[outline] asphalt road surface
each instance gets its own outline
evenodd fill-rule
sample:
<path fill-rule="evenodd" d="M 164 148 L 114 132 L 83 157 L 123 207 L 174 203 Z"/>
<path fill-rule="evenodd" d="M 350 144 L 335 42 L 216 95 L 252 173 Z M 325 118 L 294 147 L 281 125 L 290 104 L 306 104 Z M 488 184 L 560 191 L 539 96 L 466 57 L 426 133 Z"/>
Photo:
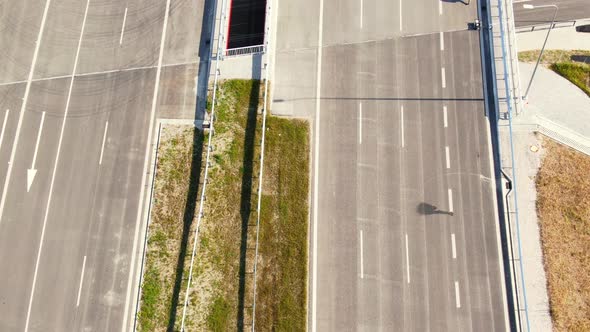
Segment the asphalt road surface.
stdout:
<path fill-rule="evenodd" d="M 203 3 L 189 0 L 102 1 L 90 0 L 5 0 L 0 3 L 0 127 L 0 267 L 0 331 L 112 331 L 129 330 L 133 323 L 140 247 L 145 175 L 155 119 L 163 103 L 174 104 L 174 97 L 156 98 L 158 91 L 169 91 L 170 79 L 163 79 L 168 69 L 176 72 L 193 71 L 199 61 L 198 55 Z M 175 81 L 181 89 L 185 81 Z"/>
<path fill-rule="evenodd" d="M 456 1 L 433 2 L 429 1 L 335 0 L 307 1 L 278 10 L 277 54 L 273 111 L 294 116 L 310 116 L 313 120 L 314 172 L 312 212 L 309 325 L 311 331 L 505 331 L 509 327 L 492 167 L 489 124 L 484 108 L 479 32 L 466 30 L 467 24 L 477 17 L 475 0 L 469 5 Z M 314 20 L 305 15 L 304 7 L 319 8 L 320 16 Z"/>
<path fill-rule="evenodd" d="M 554 8 L 546 8 L 524 9 L 522 5 L 527 4 L 537 6 L 550 5 L 554 4 L 558 6 L 556 21 L 568 21 L 584 19 L 590 19 L 590 3 L 586 0 L 533 0 L 523 1 L 521 0 L 513 3 L 515 19 L 515 26 L 518 27 L 531 26 L 550 23 L 553 17 L 554 12 Z"/>

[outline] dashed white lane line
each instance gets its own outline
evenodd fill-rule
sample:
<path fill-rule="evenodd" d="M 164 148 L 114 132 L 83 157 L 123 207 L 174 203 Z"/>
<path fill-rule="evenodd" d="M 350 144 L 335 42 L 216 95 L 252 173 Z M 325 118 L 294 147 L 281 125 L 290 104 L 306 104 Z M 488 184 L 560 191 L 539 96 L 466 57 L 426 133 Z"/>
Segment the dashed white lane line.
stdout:
<path fill-rule="evenodd" d="M 448 121 L 447 110 L 447 106 L 443 106 L 443 114 L 444 128 L 447 128 L 448 126 Z"/>
<path fill-rule="evenodd" d="M 86 256 L 84 256 L 83 262 L 80 279 L 79 288 L 77 298 L 76 307 L 78 307 L 79 306 L 81 293 L 83 283 L 84 275 L 86 260 Z"/>
<path fill-rule="evenodd" d="M 152 137 L 154 132 L 155 112 L 156 112 L 158 96 L 164 51 L 164 47 L 166 39 L 168 21 L 170 13 L 170 6 L 171 0 L 167 0 L 163 17 L 163 21 L 156 74 L 150 114 L 150 119 L 148 129 L 148 136 L 146 142 L 145 155 L 141 183 L 145 185 L 147 177 L 150 153 L 150 149 L 152 145 Z M 139 250 L 137 249 L 139 241 L 139 232 L 143 214 L 145 194 L 145 190 L 146 186 L 142 185 L 140 191 L 140 196 L 134 234 L 134 238 L 132 246 L 133 250 L 131 255 L 127 285 L 127 290 L 125 300 L 125 306 L 121 331 L 127 331 L 131 329 L 127 326 L 129 317 L 130 301 L 132 301 L 132 292 L 134 291 L 133 280 L 136 275 L 133 270 L 135 269 L 135 261 Z M 139 283 L 139 274 L 137 276 Z"/>
<path fill-rule="evenodd" d="M 404 108 L 402 104 L 400 112 L 400 127 L 401 139 L 401 143 L 402 149 L 405 145 L 404 122 Z"/>
<path fill-rule="evenodd" d="M 439 0 L 439 15 L 442 15 L 443 14 L 443 10 L 442 3 L 443 0 Z"/>
<path fill-rule="evenodd" d="M 11 175 L 14 163 L 14 160 L 18 145 L 23 120 L 32 83 L 37 60 L 45 26 L 48 12 L 50 6 L 51 0 L 46 0 L 45 6 L 37 38 L 31 66 L 27 80 L 24 95 L 23 97 L 15 134 L 15 138 L 10 155 L 8 167 L 6 174 L 2 191 L 2 196 L 0 199 L 0 224 L 2 219 L 4 206 L 6 200 L 7 190 L 10 183 Z"/>
<path fill-rule="evenodd" d="M 456 304 L 456 308 L 460 308 L 461 306 L 460 294 L 459 283 L 458 281 L 455 281 L 455 294 Z"/>
<path fill-rule="evenodd" d="M 1 148 L 4 136 L 5 128 L 6 128 L 7 120 L 10 111 L 11 110 L 7 109 L 6 110 L 3 122 L 2 128 L 0 132 L 0 148 Z"/>
<path fill-rule="evenodd" d="M 408 236 L 406 232 L 405 237 L 405 245 L 406 263 L 407 279 L 407 283 L 410 283 L 410 268 L 409 257 L 409 253 Z"/>
<path fill-rule="evenodd" d="M 399 0 L 399 28 L 400 32 L 403 30 L 402 25 L 402 16 L 403 18 L 402 11 L 402 4 L 403 0 Z"/>
<path fill-rule="evenodd" d="M 360 241 L 360 278 L 363 279 L 364 277 L 364 265 L 363 258 L 364 260 L 363 247 L 363 232 L 361 229 L 359 233 Z"/>
<path fill-rule="evenodd" d="M 124 16 L 121 28 L 120 39 L 120 45 L 122 44 L 124 32 L 125 28 L 126 20 L 128 10 L 127 6 L 125 9 Z"/>
<path fill-rule="evenodd" d="M 454 212 L 453 205 L 453 196 L 452 189 L 448 189 L 448 196 L 449 212 L 453 213 Z"/>
<path fill-rule="evenodd" d="M 441 30 L 440 35 L 440 50 L 443 51 L 444 51 L 444 34 Z"/>
<path fill-rule="evenodd" d="M 442 67 L 441 70 L 441 74 L 442 88 L 446 88 L 446 76 L 445 67 Z"/>
<path fill-rule="evenodd" d="M 103 164 L 102 163 L 103 156 L 106 139 L 107 135 L 108 125 L 108 121 L 106 121 L 103 137 L 102 144 L 99 161 L 99 165 Z"/>
<path fill-rule="evenodd" d="M 362 102 L 360 102 L 359 105 L 359 114 L 358 118 L 359 126 L 359 137 L 358 135 L 359 144 L 362 144 L 362 123 L 363 119 L 362 114 Z"/>
<path fill-rule="evenodd" d="M 450 151 L 448 146 L 445 146 L 445 154 L 446 164 L 446 168 L 449 169 L 450 167 Z"/>
<path fill-rule="evenodd" d="M 360 27 L 362 30 L 363 26 L 363 0 L 360 0 Z"/>
<path fill-rule="evenodd" d="M 66 122 L 68 116 L 75 75 L 79 58 L 80 51 L 86 23 L 90 1 L 91 0 L 87 0 L 86 7 L 78 42 L 69 88 L 67 96 L 64 114 L 62 122 L 60 134 L 57 147 L 56 156 L 53 169 L 53 172 L 50 183 L 49 190 L 41 234 L 34 272 L 33 279 L 27 313 L 25 327 L 24 331 L 27 332 L 29 324 L 31 310 L 34 297 L 38 269 L 43 246 L 44 236 L 51 204 L 53 189 L 59 161 L 60 153 L 64 135 Z"/>
<path fill-rule="evenodd" d="M 453 259 L 457 259 L 457 244 L 455 242 L 455 233 L 452 233 L 451 236 L 451 249 L 453 253 Z"/>

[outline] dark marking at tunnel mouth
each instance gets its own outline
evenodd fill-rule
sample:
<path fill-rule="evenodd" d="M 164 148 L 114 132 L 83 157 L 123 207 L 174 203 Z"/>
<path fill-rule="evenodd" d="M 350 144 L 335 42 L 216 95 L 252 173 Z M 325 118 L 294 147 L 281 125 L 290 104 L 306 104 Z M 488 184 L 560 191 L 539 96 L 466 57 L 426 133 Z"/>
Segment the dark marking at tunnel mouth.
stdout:
<path fill-rule="evenodd" d="M 230 49 L 262 45 L 264 44 L 264 35 L 266 11 L 266 0 L 231 0 L 229 19 L 228 36 L 226 48 Z"/>

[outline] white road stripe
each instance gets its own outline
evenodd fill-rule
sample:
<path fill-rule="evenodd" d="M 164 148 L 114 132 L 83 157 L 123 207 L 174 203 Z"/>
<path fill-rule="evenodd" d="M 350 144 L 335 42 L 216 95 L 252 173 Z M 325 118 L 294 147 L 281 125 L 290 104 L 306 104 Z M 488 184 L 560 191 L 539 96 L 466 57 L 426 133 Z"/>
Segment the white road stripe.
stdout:
<path fill-rule="evenodd" d="M 360 0 L 360 27 L 362 30 L 363 26 L 363 0 Z"/>
<path fill-rule="evenodd" d="M 148 136 L 146 143 L 144 164 L 142 174 L 141 184 L 145 184 L 148 171 L 150 148 L 152 144 L 152 137 L 154 130 L 155 113 L 157 105 L 157 98 L 159 89 L 164 49 L 167 31 L 167 27 L 170 11 L 170 4 L 171 0 L 167 0 L 163 19 L 164 19 L 161 36 L 154 88 L 154 93 L 152 99 Z M 129 304 L 131 300 L 131 294 L 135 288 L 133 288 L 133 281 L 136 256 L 138 251 L 137 247 L 139 239 L 139 231 L 143 215 L 142 211 L 144 207 L 145 189 L 146 186 L 142 185 L 140 191 L 140 198 L 138 208 L 132 251 L 127 287 L 127 292 L 125 300 L 125 307 L 121 331 L 124 332 L 130 330 L 127 325 L 129 312 Z"/>
<path fill-rule="evenodd" d="M 363 232 L 361 229 L 359 234 L 360 238 L 360 276 L 362 280 L 364 277 L 364 272 L 363 253 Z"/>
<path fill-rule="evenodd" d="M 440 50 L 443 51 L 444 51 L 444 34 L 441 30 L 440 35 Z"/>
<path fill-rule="evenodd" d="M 124 14 L 124 18 L 122 24 L 120 36 L 120 46 L 122 43 L 123 37 L 125 28 L 126 20 L 128 9 L 126 6 Z"/>
<path fill-rule="evenodd" d="M 106 121 L 105 127 L 102 144 L 100 155 L 99 164 L 100 165 L 102 164 L 103 154 L 106 140 L 108 125 L 108 121 Z"/>
<path fill-rule="evenodd" d="M 31 290 L 26 319 L 25 327 L 24 331 L 27 332 L 29 324 L 31 310 L 34 297 L 38 269 L 43 245 L 44 237 L 52 196 L 59 159 L 65 128 L 66 121 L 68 117 L 69 108 L 76 70 L 79 58 L 80 51 L 89 7 L 90 0 L 87 0 L 86 7 L 81 29 L 76 53 L 68 92 L 59 139 L 58 142 L 56 156 L 53 169 L 53 173 L 51 179 L 43 223 L 41 235 L 39 242 L 39 249 L 38 249 Z"/>
<path fill-rule="evenodd" d="M 454 212 L 453 207 L 453 200 L 452 189 L 448 189 L 448 193 L 449 207 L 449 212 L 453 213 Z"/>
<path fill-rule="evenodd" d="M 317 332 L 317 254 L 318 232 L 318 210 L 319 206 L 318 201 L 319 189 L 319 162 L 320 134 L 320 103 L 321 81 L 322 56 L 323 46 L 323 24 L 324 0 L 319 0 L 319 16 L 317 66 L 316 79 L 316 103 L 315 108 L 316 110 L 314 128 L 315 145 L 314 148 L 314 172 L 313 211 L 313 242 L 312 265 L 312 313 L 311 332 Z"/>
<path fill-rule="evenodd" d="M 401 142 L 401 146 L 403 147 L 405 146 L 404 121 L 404 108 L 402 104 L 400 114 L 400 124 Z"/>
<path fill-rule="evenodd" d="M 9 109 L 6 109 L 6 111 L 2 127 L 0 134 L 0 148 L 1 148 L 3 140 L 5 129 L 7 123 L 7 119 L 10 111 Z"/>
<path fill-rule="evenodd" d="M 410 270 L 409 255 L 408 236 L 406 232 L 405 237 L 405 241 L 406 257 L 406 261 L 407 279 L 407 283 L 410 283 Z"/>
<path fill-rule="evenodd" d="M 399 27 L 400 33 L 403 29 L 402 28 L 402 16 L 403 18 L 402 11 L 402 1 L 404 0 L 399 0 Z"/>
<path fill-rule="evenodd" d="M 79 306 L 81 293 L 83 283 L 85 267 L 86 260 L 86 256 L 84 256 L 82 268 L 81 272 L 79 288 L 78 293 L 76 305 L 77 308 Z"/>
<path fill-rule="evenodd" d="M 457 259 L 457 244 L 455 242 L 455 233 L 454 233 L 452 234 L 451 235 L 451 249 L 453 252 L 453 259 Z"/>
<path fill-rule="evenodd" d="M 8 187 L 10 182 L 15 156 L 19 141 L 20 133 L 29 95 L 37 60 L 40 46 L 42 40 L 43 32 L 46 22 L 48 11 L 50 6 L 51 0 L 46 0 L 45 6 L 37 38 L 31 66 L 28 77 L 22 102 L 16 129 L 15 138 L 12 148 L 3 188 L 2 191 L 2 196 L 0 199 L 0 223 L 1 223 Z"/>
<path fill-rule="evenodd" d="M 460 308 L 461 306 L 460 293 L 459 286 L 459 282 L 457 281 L 455 281 L 455 292 L 456 304 L 456 308 Z"/>
<path fill-rule="evenodd" d="M 442 3 L 443 0 L 439 0 L 439 15 L 442 15 L 443 14 L 443 10 Z"/>
<path fill-rule="evenodd" d="M 445 152 L 446 164 L 446 168 L 449 169 L 450 167 L 450 151 L 448 146 L 445 146 Z"/>
<path fill-rule="evenodd" d="M 363 121 L 362 112 L 362 102 L 359 102 L 359 135 L 358 140 L 359 138 L 359 144 L 362 144 L 362 119 Z"/>
<path fill-rule="evenodd" d="M 445 69 L 443 66 L 441 69 L 441 74 L 442 88 L 446 88 L 446 74 Z"/>
<path fill-rule="evenodd" d="M 447 128 L 448 126 L 448 121 L 447 110 L 447 106 L 443 106 L 443 111 L 444 127 Z"/>

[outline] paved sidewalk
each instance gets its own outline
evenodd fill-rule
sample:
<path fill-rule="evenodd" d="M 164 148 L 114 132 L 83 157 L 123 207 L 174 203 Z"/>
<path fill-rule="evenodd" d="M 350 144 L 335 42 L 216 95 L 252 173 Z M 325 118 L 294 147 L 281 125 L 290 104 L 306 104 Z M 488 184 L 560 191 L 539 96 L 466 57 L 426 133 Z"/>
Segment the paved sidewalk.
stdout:
<path fill-rule="evenodd" d="M 590 50 L 590 33 L 584 33 L 576 32 L 575 27 L 572 26 L 552 29 L 545 49 L 551 49 L 574 50 L 579 49 L 586 50 Z M 519 51 L 536 50 L 541 48 L 547 34 L 547 30 L 538 30 L 540 31 L 516 33 L 516 40 Z M 586 20 L 581 22 L 577 25 L 590 24 L 590 20 Z"/>

